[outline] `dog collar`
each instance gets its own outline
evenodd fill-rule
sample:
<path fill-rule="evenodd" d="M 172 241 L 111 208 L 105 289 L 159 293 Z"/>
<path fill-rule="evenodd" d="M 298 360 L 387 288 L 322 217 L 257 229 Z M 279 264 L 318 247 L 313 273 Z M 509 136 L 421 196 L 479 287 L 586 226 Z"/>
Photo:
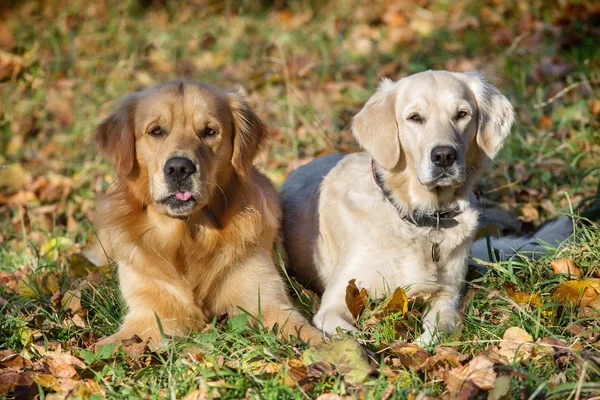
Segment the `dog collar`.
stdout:
<path fill-rule="evenodd" d="M 432 213 L 425 213 L 417 211 L 413 211 L 412 214 L 401 215 L 404 220 L 418 227 L 430 227 L 436 229 L 436 230 L 450 228 L 457 226 L 459 222 L 454 218 L 462 213 L 458 207 L 453 209 L 443 211 L 437 210 Z M 371 163 L 371 167 L 374 180 L 389 202 L 400 212 L 400 210 L 391 196 L 391 194 L 383 185 L 381 177 L 377 171 L 374 158 Z"/>

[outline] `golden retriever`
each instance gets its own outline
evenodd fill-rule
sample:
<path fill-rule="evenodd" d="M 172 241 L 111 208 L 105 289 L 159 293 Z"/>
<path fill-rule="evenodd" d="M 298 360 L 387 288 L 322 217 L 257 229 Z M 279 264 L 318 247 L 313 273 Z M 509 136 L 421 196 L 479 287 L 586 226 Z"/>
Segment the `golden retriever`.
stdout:
<path fill-rule="evenodd" d="M 283 187 L 284 219 L 284 241 L 292 270 L 306 281 L 312 281 L 323 294 L 321 305 L 313 321 L 317 327 L 330 334 L 338 327 L 354 331 L 353 318 L 346 306 L 344 293 L 349 280 L 356 279 L 356 285 L 366 287 L 372 297 L 381 297 L 398 287 L 406 287 L 409 295 L 434 294 L 429 311 L 424 315 L 423 334 L 417 339 L 420 344 L 428 344 L 438 338 L 438 330 L 451 331 L 456 323 L 461 290 L 466 276 L 469 252 L 478 222 L 478 212 L 469 204 L 469 195 L 485 161 L 495 157 L 509 133 L 514 120 L 513 108 L 505 97 L 478 74 L 429 71 L 413 75 L 396 82 L 386 79 L 353 120 L 352 130 L 365 152 L 348 155 L 330 155 L 317 159 L 293 172 Z"/>
<path fill-rule="evenodd" d="M 258 318 L 269 328 L 277 324 L 283 336 L 295 335 L 306 342 L 319 341 L 322 336 L 292 305 L 274 258 L 273 245 L 278 231 L 281 214 L 278 194 L 267 178 L 253 168 L 253 159 L 267 138 L 267 128 L 246 102 L 242 94 L 191 81 L 173 81 L 129 96 L 118 110 L 97 127 L 96 140 L 100 150 L 112 160 L 119 175 L 116 184 L 97 204 L 100 245 L 117 264 L 121 291 L 129 309 L 118 332 L 100 341 L 100 345 L 128 338 L 135 334 L 149 339 L 152 347 L 159 347 L 161 339 L 155 315 L 160 318 L 165 334 L 179 336 L 202 328 L 215 315 L 239 313 L 243 310 Z"/>

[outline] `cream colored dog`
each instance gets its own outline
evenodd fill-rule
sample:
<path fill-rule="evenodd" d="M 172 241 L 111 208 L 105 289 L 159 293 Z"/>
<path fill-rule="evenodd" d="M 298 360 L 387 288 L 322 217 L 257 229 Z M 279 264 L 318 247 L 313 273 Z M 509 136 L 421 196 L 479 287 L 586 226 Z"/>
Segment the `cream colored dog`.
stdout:
<path fill-rule="evenodd" d="M 355 330 L 352 317 L 345 303 L 345 290 L 349 280 L 355 278 L 358 286 L 367 288 L 371 296 L 381 297 L 398 287 L 405 287 L 410 295 L 435 294 L 423 321 L 423 334 L 416 341 L 426 345 L 436 339 L 438 330 L 451 331 L 457 322 L 459 301 L 467 270 L 469 251 L 477 225 L 478 213 L 469 203 L 469 194 L 485 162 L 497 154 L 509 133 L 514 120 L 513 108 L 505 97 L 478 74 L 429 71 L 413 75 L 396 82 L 386 79 L 353 120 L 352 130 L 365 152 L 348 155 L 332 155 L 319 158 L 293 172 L 283 187 L 284 215 L 284 239 L 291 269 L 302 279 L 311 281 L 323 294 L 321 306 L 314 318 L 315 326 L 330 334 L 340 327 L 346 330 Z"/>

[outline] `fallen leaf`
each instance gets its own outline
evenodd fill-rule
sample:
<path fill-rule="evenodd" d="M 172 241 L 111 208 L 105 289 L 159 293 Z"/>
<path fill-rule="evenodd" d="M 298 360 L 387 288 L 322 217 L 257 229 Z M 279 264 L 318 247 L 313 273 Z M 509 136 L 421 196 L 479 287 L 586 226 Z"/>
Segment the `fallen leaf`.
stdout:
<path fill-rule="evenodd" d="M 503 336 L 503 340 L 500 342 L 498 354 L 506 359 L 510 362 L 521 360 L 524 361 L 530 358 L 533 348 L 533 338 L 524 329 L 517 327 L 511 327 L 506 330 Z"/>
<path fill-rule="evenodd" d="M 494 386 L 488 393 L 487 400 L 505 400 L 509 399 L 511 382 L 513 378 L 509 375 L 501 375 L 503 376 L 498 376 L 494 382 Z"/>
<path fill-rule="evenodd" d="M 572 259 L 556 259 L 551 261 L 551 265 L 555 274 L 563 274 L 570 278 L 573 277 L 579 277 L 583 276 L 583 271 L 577 267 Z"/>
<path fill-rule="evenodd" d="M 311 378 L 319 379 L 323 377 L 330 376 L 336 371 L 336 367 L 329 362 L 325 361 L 319 361 L 306 366 L 307 370 L 307 376 Z"/>
<path fill-rule="evenodd" d="M 513 283 L 506 282 L 503 286 L 507 294 L 511 299 L 520 304 L 529 304 L 535 308 L 541 306 L 543 303 L 540 293 L 528 293 L 520 291 L 517 288 Z"/>
<path fill-rule="evenodd" d="M 541 117 L 538 124 L 538 128 L 541 130 L 551 130 L 553 126 L 552 118 L 548 116 L 545 115 Z"/>
<path fill-rule="evenodd" d="M 0 166 L 0 190 L 6 194 L 12 194 L 16 193 L 28 184 L 30 183 L 32 178 L 30 173 L 24 169 L 21 164 L 13 164 L 5 166 Z"/>
<path fill-rule="evenodd" d="M 58 391 L 60 388 L 60 383 L 59 379 L 51 375 L 47 374 L 38 374 L 33 377 L 33 381 L 43 387 L 46 388 L 50 389 L 54 391 Z"/>
<path fill-rule="evenodd" d="M 429 353 L 421 348 L 421 347 L 414 343 L 407 343 L 396 341 L 390 343 L 389 347 L 393 352 L 399 361 L 400 365 L 406 368 L 412 368 L 417 369 L 421 367 L 429 357 Z"/>
<path fill-rule="evenodd" d="M 151 338 L 147 338 L 143 341 L 139 336 L 135 335 L 129 339 L 122 340 L 122 350 L 130 356 L 137 356 L 147 354 L 150 352 L 149 343 Z"/>
<path fill-rule="evenodd" d="M 51 256 L 51 258 L 56 256 L 56 252 L 72 246 L 74 245 L 74 241 L 71 238 L 59 236 L 60 237 L 55 237 L 51 239 L 42 245 L 40 249 L 40 255 L 45 256 Z M 55 253 L 50 254 L 53 250 Z"/>
<path fill-rule="evenodd" d="M 531 204 L 532 203 L 527 203 L 522 207 L 520 211 L 523 216 L 523 220 L 527 222 L 531 222 L 539 220 L 540 216 L 539 217 L 539 212 L 536 207 Z"/>
<path fill-rule="evenodd" d="M 569 304 L 577 306 L 587 306 L 595 304 L 598 302 L 599 294 L 596 288 L 600 279 L 589 278 L 586 279 L 566 281 L 558 284 L 551 294 L 551 296 L 554 300 L 565 304 Z"/>
<path fill-rule="evenodd" d="M 317 344 L 304 351 L 302 357 L 302 361 L 307 365 L 321 361 L 325 361 L 335 365 L 336 371 L 339 375 L 344 377 L 345 381 L 349 383 L 359 383 L 365 380 L 372 370 L 365 350 L 354 340 L 350 338 L 343 338 L 324 343 Z"/>
<path fill-rule="evenodd" d="M 479 355 L 474 358 L 466 365 L 449 370 L 444 375 L 444 382 L 450 394 L 455 396 L 460 399 L 465 398 L 469 398 L 479 390 L 488 390 L 492 389 L 497 375 L 493 368 L 493 364 L 485 355 Z"/>
<path fill-rule="evenodd" d="M 73 377 L 77 375 L 75 368 L 71 364 L 65 363 L 58 359 L 52 358 L 48 358 L 45 363 L 51 375 L 58 378 L 69 378 Z"/>
<path fill-rule="evenodd" d="M 24 61 L 22 57 L 13 54 L 2 50 L 0 50 L 0 81 L 8 79 L 15 79 L 22 72 L 23 68 Z"/>
<path fill-rule="evenodd" d="M 47 271 L 43 272 L 37 272 L 23 278 L 19 282 L 17 289 L 17 291 L 22 297 L 33 298 L 40 294 L 50 296 L 59 290 L 59 276 L 57 271 Z"/>
<path fill-rule="evenodd" d="M 13 391 L 19 380 L 20 374 L 19 372 L 12 369 L 0 369 L 0 396 L 6 396 L 12 389 Z"/>
<path fill-rule="evenodd" d="M 315 398 L 317 399 L 315 400 L 337 400 L 352 399 L 355 397 L 349 396 L 341 396 L 337 394 L 331 393 L 324 393 Z"/>
<path fill-rule="evenodd" d="M 598 98 L 591 100 L 589 104 L 589 110 L 591 114 L 595 115 L 599 115 L 600 113 L 600 99 L 596 99 Z"/>
<path fill-rule="evenodd" d="M 388 300 L 381 305 L 381 311 L 385 313 L 386 315 L 396 313 L 406 314 L 408 310 L 408 298 L 403 288 L 397 287 L 392 296 L 388 298 Z"/>
<path fill-rule="evenodd" d="M 352 278 L 348 283 L 346 290 L 346 294 L 345 298 L 346 304 L 349 310 L 355 319 L 358 319 L 364 310 L 368 305 L 367 292 L 365 288 L 358 289 L 356 285 L 356 280 Z"/>
<path fill-rule="evenodd" d="M 468 357 L 460 353 L 452 347 L 439 346 L 435 349 L 436 353 L 432 356 L 428 357 L 418 370 L 427 372 L 437 379 L 443 379 L 443 375 L 445 371 L 451 368 L 460 367 L 462 364 Z"/>

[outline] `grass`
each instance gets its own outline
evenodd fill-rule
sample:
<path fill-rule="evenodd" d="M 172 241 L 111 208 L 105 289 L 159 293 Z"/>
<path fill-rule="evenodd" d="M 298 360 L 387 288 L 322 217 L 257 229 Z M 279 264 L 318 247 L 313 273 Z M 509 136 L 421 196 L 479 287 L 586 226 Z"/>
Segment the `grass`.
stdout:
<path fill-rule="evenodd" d="M 278 186 L 299 162 L 330 152 L 359 150 L 348 129 L 351 118 L 370 96 L 382 75 L 396 79 L 425 69 L 480 70 L 511 99 L 519 119 L 506 146 L 479 184 L 488 205 L 517 213 L 517 233 L 527 233 L 546 220 L 562 213 L 581 214 L 578 239 L 535 261 L 519 258 L 489 266 L 487 273 L 472 281 L 463 305 L 463 327 L 442 342 L 468 357 L 463 363 L 484 352 L 494 352 L 508 327 L 521 327 L 535 339 L 561 339 L 565 348 L 496 366 L 496 372 L 511 377 L 509 398 L 585 398 L 599 395 L 598 341 L 600 332 L 597 316 L 583 314 L 577 307 L 557 302 L 551 294 L 564 278 L 552 272 L 551 258 L 571 258 L 587 277 L 600 276 L 600 230 L 593 221 L 600 218 L 599 175 L 600 54 L 594 22 L 599 16 L 590 3 L 568 2 L 553 5 L 540 1 L 499 4 L 467 0 L 405 3 L 343 1 L 323 2 L 237 2 L 109 1 L 106 7 L 96 2 L 51 0 L 7 3 L 0 15 L 0 66 L 7 65 L 6 53 L 16 57 L 18 70 L 0 79 L 0 164 L 12 167 L 0 170 L 0 308 L 0 351 L 17 352 L 33 362 L 46 360 L 39 350 L 57 346 L 82 360 L 88 368 L 77 371 L 77 382 L 87 382 L 79 397 L 105 396 L 112 398 L 180 398 L 189 393 L 224 398 L 311 398 L 327 392 L 366 398 L 441 395 L 446 389 L 440 369 L 418 370 L 393 363 L 401 357 L 386 346 L 420 331 L 417 306 L 406 315 L 395 313 L 368 325 L 369 311 L 359 322 L 365 330 L 357 335 L 378 367 L 365 384 L 352 385 L 334 373 L 304 379 L 299 361 L 306 346 L 298 341 L 286 342 L 264 329 L 248 327 L 244 316 L 214 321 L 203 331 L 170 343 L 163 352 L 131 355 L 123 348 L 93 352 L 89 347 L 97 338 L 115 331 L 125 309 L 116 282 L 110 276 L 94 286 L 85 285 L 89 270 L 74 258 L 92 239 L 95 197 L 115 178 L 112 169 L 98 154 L 92 141 L 94 127 L 114 109 L 124 94 L 167 80 L 185 76 L 224 87 L 244 86 L 254 107 L 272 129 L 271 145 L 258 163 Z M 538 308 L 514 302 L 503 287 L 508 281 L 525 293 L 539 293 L 544 303 Z M 69 290 L 81 290 L 82 324 L 63 300 Z M 33 393 L 64 392 L 46 382 L 31 384 Z M 297 288 L 305 312 L 314 312 L 314 298 Z"/>

